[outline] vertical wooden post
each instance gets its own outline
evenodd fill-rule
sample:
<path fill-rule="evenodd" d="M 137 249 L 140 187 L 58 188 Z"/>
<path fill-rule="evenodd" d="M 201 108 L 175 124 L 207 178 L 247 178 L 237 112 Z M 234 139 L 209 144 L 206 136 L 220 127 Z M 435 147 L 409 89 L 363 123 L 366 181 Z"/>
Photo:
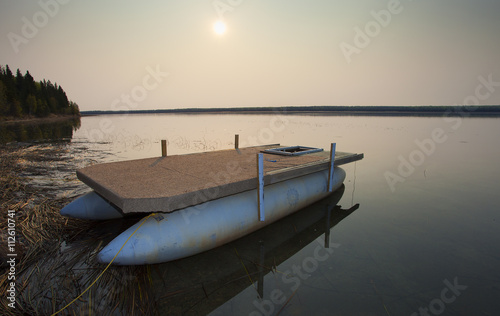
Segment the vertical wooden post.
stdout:
<path fill-rule="evenodd" d="M 167 147 L 166 140 L 161 140 L 162 153 L 162 157 L 166 157 L 167 155 Z"/>
<path fill-rule="evenodd" d="M 333 182 L 334 168 L 334 164 L 336 147 L 336 143 L 332 143 L 331 145 L 330 158 L 329 176 L 328 183 L 328 192 L 332 192 L 333 188 Z"/>
<path fill-rule="evenodd" d="M 239 149 L 239 135 L 237 134 L 235 134 L 235 149 Z"/>
<path fill-rule="evenodd" d="M 259 218 L 260 222 L 265 220 L 264 207 L 264 162 L 263 155 L 264 154 L 261 153 L 257 154 L 257 172 L 258 186 L 257 190 L 258 196 L 258 208 Z"/>

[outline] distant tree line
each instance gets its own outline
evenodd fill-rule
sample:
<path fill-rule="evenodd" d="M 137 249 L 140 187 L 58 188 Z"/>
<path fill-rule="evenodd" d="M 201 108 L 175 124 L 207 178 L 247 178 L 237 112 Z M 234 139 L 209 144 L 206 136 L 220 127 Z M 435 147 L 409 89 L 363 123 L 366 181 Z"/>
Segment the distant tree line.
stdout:
<path fill-rule="evenodd" d="M 8 65 L 4 67 L 0 66 L 0 117 L 6 117 L 21 118 L 29 116 L 36 117 L 45 117 L 51 114 L 68 115 L 79 116 L 80 114 L 78 105 L 68 99 L 62 87 L 45 80 L 37 82 L 27 70 L 23 76 L 19 68 L 14 76 Z"/>
<path fill-rule="evenodd" d="M 121 111 L 82 111 L 83 115 L 122 114 L 151 114 L 174 113 L 184 114 L 209 113 L 224 113 L 247 114 L 270 113 L 288 114 L 299 113 L 317 113 L 345 115 L 375 115 L 408 116 L 440 116 L 444 115 L 451 116 L 500 116 L 500 106 L 485 105 L 470 107 L 456 105 L 458 106 L 294 106 L 272 107 L 249 107 L 227 108 L 194 108 L 172 109 L 143 110 Z"/>

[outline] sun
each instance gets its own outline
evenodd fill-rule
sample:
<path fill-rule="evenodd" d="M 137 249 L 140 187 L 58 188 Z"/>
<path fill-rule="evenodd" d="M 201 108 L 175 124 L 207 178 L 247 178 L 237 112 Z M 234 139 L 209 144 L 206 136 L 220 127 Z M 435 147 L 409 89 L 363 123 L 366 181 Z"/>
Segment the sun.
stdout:
<path fill-rule="evenodd" d="M 225 23 L 221 20 L 218 21 L 213 24 L 213 29 L 215 33 L 219 35 L 223 35 L 226 32 L 227 28 Z"/>

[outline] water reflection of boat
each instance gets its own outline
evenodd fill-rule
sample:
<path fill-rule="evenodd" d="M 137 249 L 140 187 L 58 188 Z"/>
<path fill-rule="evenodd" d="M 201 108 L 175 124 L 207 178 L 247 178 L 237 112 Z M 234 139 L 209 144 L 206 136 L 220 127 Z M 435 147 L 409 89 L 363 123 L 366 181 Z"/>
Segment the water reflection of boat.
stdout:
<path fill-rule="evenodd" d="M 359 204 L 345 210 L 336 205 L 342 197 L 344 190 L 343 186 L 332 195 L 249 235 L 226 245 L 204 253 L 177 261 L 159 265 L 153 276 L 155 292 L 159 293 L 157 298 L 162 310 L 177 314 L 207 314 L 252 285 L 249 279 L 253 281 L 257 293 L 262 297 L 264 276 L 305 247 L 315 242 L 320 249 L 329 248 L 330 230 L 337 224 L 356 210 Z"/>

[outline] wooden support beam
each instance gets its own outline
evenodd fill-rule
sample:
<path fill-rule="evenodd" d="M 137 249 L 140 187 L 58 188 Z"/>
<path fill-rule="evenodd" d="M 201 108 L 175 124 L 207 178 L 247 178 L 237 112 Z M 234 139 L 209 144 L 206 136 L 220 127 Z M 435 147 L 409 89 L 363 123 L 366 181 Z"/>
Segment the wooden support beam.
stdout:
<path fill-rule="evenodd" d="M 333 188 L 333 183 L 334 167 L 335 155 L 336 147 L 336 143 L 332 143 L 331 145 L 330 156 L 329 176 L 328 183 L 328 192 L 332 192 Z"/>
<path fill-rule="evenodd" d="M 264 207 L 264 161 L 263 154 L 258 152 L 257 157 L 257 172 L 258 186 L 257 190 L 258 196 L 258 208 L 259 218 L 260 222 L 265 220 Z"/>
<path fill-rule="evenodd" d="M 162 157 L 166 157 L 167 155 L 167 145 L 166 140 L 161 140 L 162 153 Z"/>
<path fill-rule="evenodd" d="M 239 149 L 239 135 L 237 134 L 235 134 L 235 149 Z"/>

